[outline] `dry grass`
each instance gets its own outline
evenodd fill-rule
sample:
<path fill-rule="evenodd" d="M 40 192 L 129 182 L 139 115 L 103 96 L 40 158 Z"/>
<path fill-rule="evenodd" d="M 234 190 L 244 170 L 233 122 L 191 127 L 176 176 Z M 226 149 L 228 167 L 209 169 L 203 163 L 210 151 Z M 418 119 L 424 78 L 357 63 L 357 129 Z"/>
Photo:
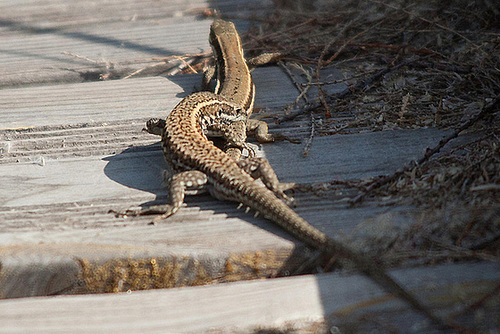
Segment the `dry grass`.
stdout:
<path fill-rule="evenodd" d="M 304 155 L 314 143 L 313 138 L 338 133 L 347 135 L 352 132 L 437 127 L 450 132 L 438 145 L 429 148 L 418 160 L 401 167 L 395 174 L 371 179 L 348 181 L 343 186 L 352 188 L 347 193 L 354 205 L 370 197 L 373 203 L 414 204 L 421 213 L 397 233 L 388 230 L 380 231 L 382 238 L 362 241 L 377 243 L 372 249 L 383 250 L 379 258 L 387 264 L 428 264 L 477 259 L 498 262 L 500 237 L 500 122 L 499 118 L 500 94 L 500 13 L 488 0 L 471 2 L 462 0 L 432 1 L 375 0 L 317 1 L 313 7 L 310 1 L 276 0 L 275 11 L 261 18 L 253 18 L 255 23 L 243 37 L 246 56 L 256 56 L 265 52 L 281 54 L 278 64 L 288 73 L 300 92 L 292 112 L 277 121 L 285 122 L 300 117 L 311 118 L 310 137 L 305 146 Z M 202 57 L 185 67 L 190 71 L 201 71 L 208 57 Z M 345 77 L 331 77 L 336 70 L 341 70 Z M 333 182 L 322 186 L 326 188 L 339 185 Z M 490 294 L 474 306 L 485 303 Z"/>
<path fill-rule="evenodd" d="M 500 119 L 500 14 L 489 2 L 443 1 L 351 1 L 324 1 L 321 8 L 293 8 L 301 1 L 281 1 L 277 9 L 244 36 L 246 53 L 253 56 L 263 52 L 275 52 L 283 54 L 280 65 L 287 70 L 299 90 L 307 92 L 290 115 L 282 117 L 280 121 L 290 121 L 297 117 L 312 117 L 311 135 L 349 134 L 353 132 L 436 127 L 449 131 L 447 137 L 434 147 L 430 147 L 418 160 L 401 167 L 395 174 L 372 179 L 350 181 L 360 191 L 350 199 L 354 205 L 368 198 L 374 203 L 414 204 L 422 214 L 394 237 L 394 231 L 387 231 L 394 242 L 382 248 L 380 244 L 368 248 L 385 250 L 381 257 L 386 264 L 428 264 L 469 260 L 498 261 L 500 238 Z M 332 69 L 341 69 L 346 77 L 333 80 L 329 75 Z M 339 84 L 348 84 L 341 90 L 330 89 Z"/>
<path fill-rule="evenodd" d="M 490 2 L 442 1 L 323 1 L 321 6 L 314 8 L 297 1 L 277 1 L 277 9 L 244 37 L 246 54 L 254 55 L 264 52 L 277 52 L 283 54 L 282 64 L 300 66 L 303 80 L 296 80 L 299 89 L 318 87 L 296 114 L 283 120 L 312 113 L 315 135 L 396 129 L 412 129 L 431 126 L 458 132 L 455 137 L 466 133 L 470 139 L 467 144 L 448 150 L 448 142 L 436 149 L 415 164 L 404 166 L 394 175 L 381 182 L 377 179 L 367 183 L 366 195 L 399 196 L 402 200 L 441 208 L 452 202 L 462 202 L 468 205 L 486 205 L 499 204 L 500 180 L 499 127 L 498 117 L 500 90 L 500 14 Z M 343 79 L 332 80 L 326 76 L 331 68 L 341 69 L 347 76 Z M 328 88 L 341 82 L 349 84 L 343 91 L 330 93 Z"/>

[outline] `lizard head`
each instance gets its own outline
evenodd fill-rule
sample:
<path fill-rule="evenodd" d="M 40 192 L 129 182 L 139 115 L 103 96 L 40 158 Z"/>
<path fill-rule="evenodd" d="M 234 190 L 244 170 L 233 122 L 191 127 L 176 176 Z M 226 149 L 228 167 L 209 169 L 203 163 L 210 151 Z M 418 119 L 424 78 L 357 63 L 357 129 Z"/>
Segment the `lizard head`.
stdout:
<path fill-rule="evenodd" d="M 217 121 L 222 123 L 229 124 L 236 122 L 246 121 L 247 117 L 246 111 L 238 105 L 228 102 L 224 102 L 217 105 L 218 109 L 215 114 Z"/>

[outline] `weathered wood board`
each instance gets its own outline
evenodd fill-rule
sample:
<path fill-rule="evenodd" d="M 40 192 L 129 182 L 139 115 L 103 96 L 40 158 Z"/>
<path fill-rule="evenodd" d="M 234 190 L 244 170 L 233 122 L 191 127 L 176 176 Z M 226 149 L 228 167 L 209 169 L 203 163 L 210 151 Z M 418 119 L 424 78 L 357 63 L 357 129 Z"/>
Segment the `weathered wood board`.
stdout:
<path fill-rule="evenodd" d="M 158 226 L 149 226 L 147 217 L 131 219 L 116 218 L 107 211 L 164 200 L 166 194 L 161 184 L 165 165 L 155 137 L 140 132 L 145 120 L 151 117 L 165 117 L 175 104 L 199 85 L 200 75 L 138 78 L 115 81 L 80 82 L 82 78 L 62 78 L 68 74 L 74 75 L 86 71 L 100 71 L 105 63 L 93 63 L 81 58 L 67 59 L 66 51 L 92 59 L 106 55 L 115 62 L 154 56 L 202 52 L 209 48 L 206 36 L 210 20 L 195 20 L 193 16 L 173 16 L 135 21 L 105 20 L 99 25 L 82 23 L 77 19 L 75 25 L 62 25 L 59 30 L 53 30 L 49 20 L 42 16 L 33 22 L 18 17 L 16 24 L 5 21 L 3 26 L 15 35 L 2 35 L 6 42 L 3 56 L 17 66 L 7 65 L 18 82 L 4 82 L 10 87 L 0 90 L 0 121 L 2 132 L 0 171 L 3 181 L 0 187 L 1 215 L 0 241 L 2 260 L 1 290 L 3 298 L 60 293 L 95 292 L 199 284 L 215 280 L 229 280 L 274 275 L 281 270 L 294 270 L 293 262 L 301 262 L 302 256 L 289 257 L 295 246 L 287 234 L 263 220 L 237 210 L 233 204 L 219 202 L 205 196 L 188 199 L 189 205 L 165 223 Z M 301 156 L 301 145 L 282 143 L 264 146 L 258 153 L 268 158 L 283 181 L 309 183 L 366 177 L 393 172 L 402 164 L 417 157 L 444 134 L 439 130 L 425 129 L 417 132 L 403 131 L 317 138 L 308 157 Z M 354 209 L 306 194 L 297 194 L 297 212 L 333 237 L 345 237 L 360 223 L 386 212 L 386 208 L 367 206 Z M 275 112 L 296 99 L 297 91 L 279 67 L 254 70 L 257 93 L 256 107 Z M 151 261 L 174 266 L 180 275 L 163 281 L 151 276 Z M 309 131 L 306 118 L 274 129 L 303 139 Z M 135 281 L 137 273 L 129 270 L 134 261 L 144 269 L 140 284 Z M 406 217 L 412 208 L 397 208 L 390 211 Z M 78 7 L 70 7 L 67 19 L 78 17 Z M 112 274 L 124 269 L 128 274 L 118 279 Z M 11 87 L 27 83 L 37 83 L 31 87 Z M 15 56 L 8 50 L 19 50 L 23 56 Z M 140 63 L 133 70 L 147 65 Z M 27 28 L 30 23 L 37 29 Z"/>
<path fill-rule="evenodd" d="M 145 120 L 152 116 L 164 116 L 199 79 L 187 76 L 175 78 L 176 84 L 168 78 L 143 78 L 114 81 L 9 89 L 0 91 L 2 104 L 9 112 L 2 116 L 5 125 L 3 145 L 5 149 L 0 170 L 4 178 L 0 191 L 2 224 L 0 238 L 4 260 L 3 277 L 3 297 L 18 297 L 23 295 L 23 282 L 33 274 L 38 284 L 27 295 L 50 294 L 62 291 L 111 291 L 118 288 L 104 278 L 82 277 L 88 268 L 82 263 L 99 264 L 99 268 L 110 270 L 131 264 L 115 262 L 125 259 L 136 259 L 148 268 L 153 257 L 169 263 L 180 258 L 188 258 L 196 262 L 204 253 L 207 260 L 200 266 L 210 274 L 203 277 L 204 282 L 231 276 L 248 277 L 245 269 L 234 272 L 225 269 L 229 260 L 241 263 L 248 255 L 269 269 L 258 272 L 257 277 L 275 274 L 293 252 L 293 243 L 279 238 L 275 234 L 290 239 L 285 233 L 267 222 L 237 210 L 233 204 L 219 202 L 206 196 L 189 199 L 189 206 L 159 226 L 149 226 L 150 217 L 142 217 L 130 219 L 116 218 L 106 212 L 157 200 L 164 201 L 166 193 L 162 186 L 162 171 L 166 167 L 156 137 L 140 132 Z M 260 153 L 266 155 L 283 181 L 309 183 L 370 176 L 392 172 L 402 164 L 416 157 L 427 147 L 437 142 L 443 134 L 440 130 L 429 129 L 418 131 L 399 131 L 318 138 L 308 158 L 301 155 L 301 146 L 288 143 L 266 144 Z M 297 196 L 297 212 L 333 237 L 346 235 L 360 223 L 388 210 L 371 206 L 352 209 L 307 195 Z M 287 82 L 286 77 L 277 67 L 256 70 L 254 75 L 258 88 L 256 105 L 274 108 L 292 101 L 296 94 L 292 85 L 281 84 L 279 92 L 272 88 L 279 82 Z M 186 273 L 163 284 L 177 286 L 190 275 Z M 36 271 L 29 267 L 34 263 L 44 263 L 47 270 Z M 63 286 L 49 286 L 56 276 Z M 40 126 L 36 126 L 40 115 L 47 115 Z M 326 159 L 322 152 L 331 152 L 332 159 Z M 399 208 L 395 210 L 404 214 L 411 209 Z M 81 279 L 86 282 L 87 290 L 81 288 Z M 89 102 L 83 103 L 81 96 L 87 97 Z M 198 278 L 187 280 L 194 285 Z M 22 96 L 34 96 L 30 100 Z"/>
<path fill-rule="evenodd" d="M 188 1 L 107 1 L 103 3 L 96 3 L 72 1 L 66 4 L 56 0 L 48 0 L 41 4 L 28 1 L 1 2 L 0 11 L 0 89 L 13 86 L 53 83 L 95 81 L 103 77 L 112 78 L 123 77 L 152 65 L 155 65 L 141 74 L 161 74 L 178 65 L 181 61 L 162 65 L 162 58 L 175 55 L 196 54 L 210 51 L 208 40 L 208 30 L 212 18 L 202 18 L 203 11 L 214 8 L 230 16 L 244 15 L 270 7 L 268 1 Z M 236 20 L 238 27 L 247 26 L 247 22 Z"/>
<path fill-rule="evenodd" d="M 42 1 L 5 1 L 0 4 L 0 241 L 0 298 L 71 294 L 134 291 L 131 295 L 75 296 L 60 298 L 22 299 L 0 302 L 0 332 L 20 332 L 32 329 L 51 332 L 74 330 L 163 332 L 167 329 L 186 328 L 192 332 L 218 326 L 227 330 L 321 317 L 335 311 L 355 308 L 364 300 L 384 295 L 372 283 L 358 276 L 338 277 L 334 275 L 255 282 L 193 289 L 137 293 L 136 290 L 166 288 L 268 277 L 293 272 L 312 256 L 308 249 L 269 222 L 236 209 L 236 204 L 220 202 L 208 196 L 191 197 L 176 215 L 153 227 L 149 217 L 116 218 L 107 211 L 165 201 L 166 193 L 162 185 L 165 164 L 156 137 L 141 132 L 144 122 L 151 117 L 165 117 L 180 99 L 199 87 L 200 75 L 165 76 L 173 65 L 162 64 L 161 57 L 209 52 L 208 30 L 211 20 L 200 15 L 208 8 L 216 8 L 235 21 L 240 31 L 248 26 L 250 13 L 270 7 L 271 1 L 153 1 L 113 0 L 102 3 L 74 1 L 46 0 Z M 282 181 L 309 184 L 362 178 L 391 173 L 438 142 L 446 132 L 435 129 L 422 129 L 413 131 L 390 131 L 315 138 L 309 156 L 302 156 L 302 146 L 286 142 L 258 146 L 260 155 L 268 159 Z M 358 229 L 371 225 L 364 238 L 380 234 L 388 236 L 412 224 L 418 211 L 410 207 L 384 207 L 371 202 L 352 209 L 342 199 L 342 187 L 333 194 L 295 193 L 298 213 L 330 236 L 349 242 Z M 272 117 L 283 113 L 284 106 L 295 101 L 298 93 L 288 77 L 276 66 L 253 71 L 257 92 L 256 106 L 273 131 L 303 139 L 310 133 L 308 116 L 278 125 L 272 123 Z M 491 264 L 449 267 L 412 269 L 398 277 L 417 289 L 410 278 L 432 272 L 438 284 L 462 284 L 498 280 L 498 269 Z M 139 76 L 121 80 L 98 80 L 119 78 L 154 65 Z M 379 217 L 385 217 L 383 226 L 374 225 Z M 88 327 L 88 316 L 95 320 L 95 327 Z M 207 317 L 206 307 L 217 305 Z M 397 316 L 407 314 L 396 306 Z M 432 296 L 421 293 L 427 302 Z"/>
<path fill-rule="evenodd" d="M 163 25 L 139 22 L 131 26 L 118 23 L 108 23 L 100 28 L 97 34 L 95 25 L 85 28 L 79 27 L 78 31 L 66 30 L 56 34 L 50 29 L 37 34 L 27 35 L 23 33 L 15 38 L 11 38 L 3 42 L 2 75 L 0 87 L 31 84 L 73 82 L 80 82 L 92 80 L 98 80 L 100 76 L 124 76 L 152 64 L 161 63 L 161 61 L 152 59 L 181 54 L 194 54 L 208 51 L 209 47 L 206 34 L 210 24 L 210 20 L 196 21 L 192 18 L 184 19 L 167 19 Z M 179 30 L 187 32 L 196 38 L 184 41 L 185 34 L 178 34 Z M 28 26 L 21 26 L 21 31 L 33 29 Z M 177 29 L 166 29 L 174 25 Z"/>
<path fill-rule="evenodd" d="M 123 120 L 141 120 L 141 125 L 137 124 L 133 129 L 138 135 L 143 126 L 142 122 L 152 117 L 165 117 L 168 113 L 181 99 L 194 91 L 201 83 L 201 75 L 181 75 L 165 77 L 135 78 L 112 81 L 101 81 L 60 85 L 48 85 L 20 88 L 0 89 L 0 130 L 50 126 L 55 127 L 73 126 L 77 128 L 91 125 L 100 126 Z M 254 70 L 254 79 L 261 84 L 256 91 L 257 95 L 256 106 L 266 108 L 281 108 L 284 104 L 292 102 L 298 93 L 279 68 L 270 68 Z"/>
<path fill-rule="evenodd" d="M 207 0 L 170 0 L 166 1 L 146 0 L 142 1 L 130 0 L 108 0 L 100 3 L 74 0 L 67 1 L 53 0 L 39 0 L 35 2 L 30 0 L 3 0 L 1 6 L 0 16 L 4 22 L 5 29 L 9 28 L 8 22 L 13 22 L 21 24 L 29 24 L 39 28 L 56 27 L 63 30 L 68 27 L 83 26 L 113 22 L 121 22 L 125 25 L 140 21 L 173 17 L 195 16 L 201 14 L 206 10 L 216 10 L 228 16 L 241 16 L 258 13 L 269 10 L 272 6 L 272 2 L 268 0 L 219 0 L 215 1 Z"/>
<path fill-rule="evenodd" d="M 241 333 L 264 328 L 286 331 L 307 326 L 309 322 L 326 320 L 340 332 L 348 331 L 361 332 L 377 329 L 382 332 L 393 330 L 396 325 L 399 332 L 436 332 L 432 325 L 420 316 L 411 311 L 403 304 L 387 295 L 369 280 L 359 275 L 343 276 L 332 274 L 233 283 L 211 286 L 149 291 L 139 291 L 109 295 L 63 296 L 16 299 L 0 302 L 0 333 L 23 333 L 27 332 L 48 333 L 100 333 Z M 428 300 L 428 304 L 443 315 L 455 313 L 454 319 L 473 328 L 492 328 L 500 322 L 498 316 L 486 317 L 480 315 L 485 309 L 472 311 L 454 309 L 453 305 L 458 301 L 468 300 L 469 305 L 482 298 L 492 291 L 498 283 L 500 272 L 497 264 L 489 263 L 443 265 L 431 268 L 419 268 L 394 270 L 390 273 L 412 291 L 417 291 Z M 488 302 L 486 311 L 490 314 L 497 312 L 492 304 Z"/>

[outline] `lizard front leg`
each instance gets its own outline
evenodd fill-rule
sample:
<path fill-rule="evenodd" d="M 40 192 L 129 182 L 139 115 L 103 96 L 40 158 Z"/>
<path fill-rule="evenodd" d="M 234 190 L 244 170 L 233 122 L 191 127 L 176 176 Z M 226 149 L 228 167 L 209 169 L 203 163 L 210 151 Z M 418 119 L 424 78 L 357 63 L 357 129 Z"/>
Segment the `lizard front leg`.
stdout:
<path fill-rule="evenodd" d="M 217 78 L 216 71 L 216 67 L 214 66 L 209 66 L 203 73 L 201 87 L 202 91 L 207 91 L 214 92 L 219 84 L 216 82 Z"/>
<path fill-rule="evenodd" d="M 292 143 L 300 143 L 300 140 L 293 139 L 283 135 L 279 134 L 270 134 L 268 131 L 268 127 L 267 123 L 259 120 L 249 119 L 247 122 L 247 130 L 248 136 L 254 137 L 259 143 L 266 143 L 278 141 L 282 141 L 286 140 Z"/>
<path fill-rule="evenodd" d="M 296 140 L 280 134 L 272 134 L 268 133 L 268 127 L 266 123 L 258 120 L 248 119 L 246 122 L 242 121 L 234 122 L 230 124 L 216 124 L 211 126 L 212 138 L 215 133 L 224 140 L 223 144 L 218 146 L 236 161 L 241 160 L 242 149 L 247 149 L 250 157 L 254 157 L 256 154 L 253 148 L 252 148 L 246 143 L 247 135 L 253 137 L 260 143 L 266 143 L 286 140 L 292 143 L 300 143 L 300 140 Z"/>

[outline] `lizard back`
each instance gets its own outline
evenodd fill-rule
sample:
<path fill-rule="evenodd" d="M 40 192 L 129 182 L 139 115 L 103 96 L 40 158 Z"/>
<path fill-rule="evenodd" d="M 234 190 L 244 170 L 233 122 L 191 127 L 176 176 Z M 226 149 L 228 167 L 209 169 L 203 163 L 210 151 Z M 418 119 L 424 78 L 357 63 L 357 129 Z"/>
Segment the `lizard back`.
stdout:
<path fill-rule="evenodd" d="M 206 174 L 216 197 L 241 203 L 253 208 L 265 217 L 277 223 L 283 228 L 311 246 L 325 250 L 331 249 L 328 237 L 299 216 L 271 191 L 257 183 L 248 173 L 241 169 L 235 161 L 225 153 L 210 142 L 204 134 L 204 128 L 210 126 L 212 122 L 219 122 L 222 114 L 233 113 L 233 118 L 228 122 L 232 122 L 239 117 L 231 108 L 238 109 L 235 105 L 210 92 L 199 92 L 191 95 L 182 100 L 172 111 L 166 120 L 165 128 L 162 135 L 162 149 L 167 162 L 175 171 L 198 170 Z"/>

